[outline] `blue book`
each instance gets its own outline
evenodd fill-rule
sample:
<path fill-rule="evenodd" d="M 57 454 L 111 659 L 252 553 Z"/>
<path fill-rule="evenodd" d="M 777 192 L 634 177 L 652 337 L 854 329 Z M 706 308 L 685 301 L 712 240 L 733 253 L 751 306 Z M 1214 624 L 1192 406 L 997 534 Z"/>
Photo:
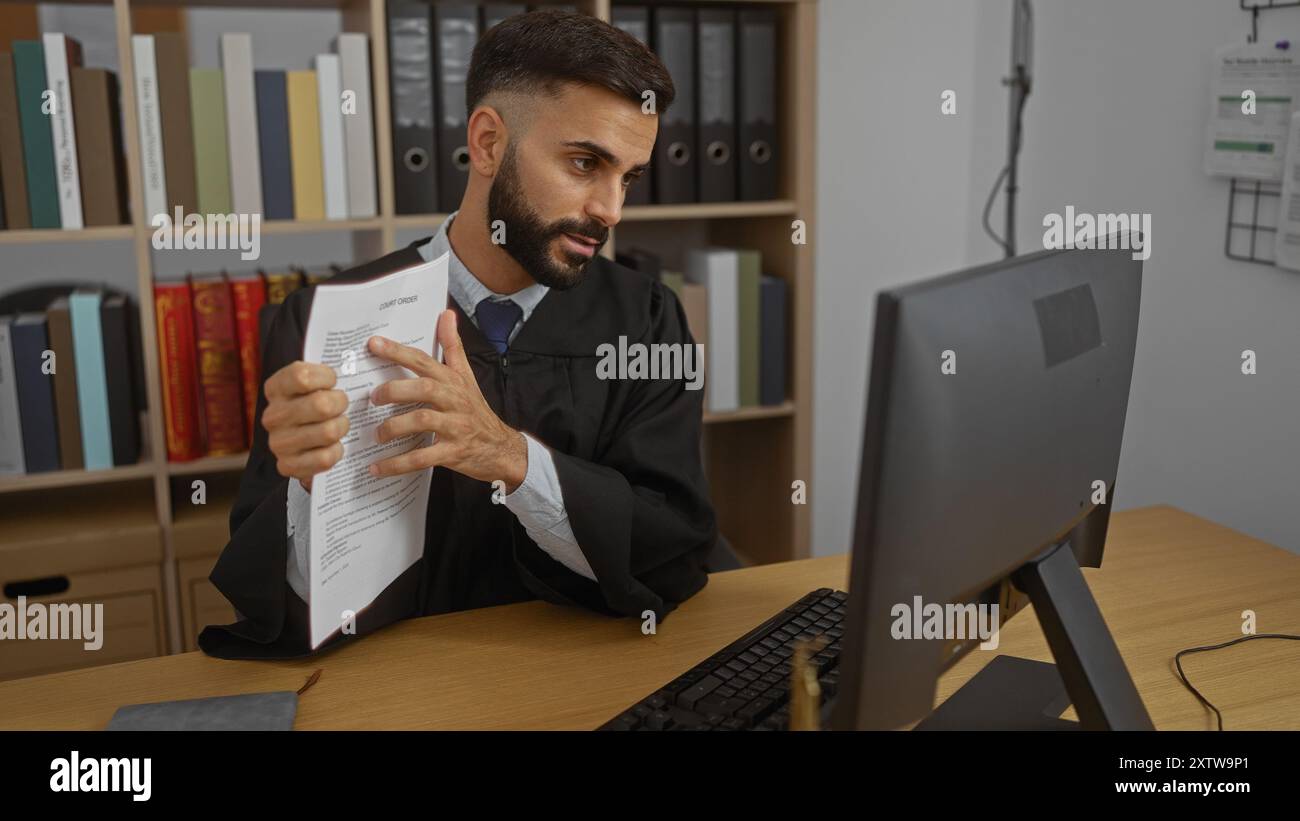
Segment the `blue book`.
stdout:
<path fill-rule="evenodd" d="M 787 298 L 785 281 L 776 277 L 762 276 L 760 287 L 760 376 L 759 401 L 761 405 L 779 405 L 786 400 L 786 320 Z"/>
<path fill-rule="evenodd" d="M 286 81 L 285 71 L 257 70 L 254 75 L 259 137 L 259 147 L 264 219 L 294 219 L 294 210 Z"/>
<path fill-rule="evenodd" d="M 10 325 L 10 332 L 18 397 L 26 472 L 31 473 L 59 470 L 60 464 L 53 387 L 53 374 L 47 372 L 45 351 L 49 350 L 46 317 L 39 313 L 20 314 Z"/>
<path fill-rule="evenodd" d="M 110 428 L 109 405 L 101 320 L 101 293 L 92 291 L 76 291 L 68 297 L 72 325 L 74 354 L 76 361 L 77 389 L 85 468 L 89 470 L 111 468 L 113 464 Z"/>

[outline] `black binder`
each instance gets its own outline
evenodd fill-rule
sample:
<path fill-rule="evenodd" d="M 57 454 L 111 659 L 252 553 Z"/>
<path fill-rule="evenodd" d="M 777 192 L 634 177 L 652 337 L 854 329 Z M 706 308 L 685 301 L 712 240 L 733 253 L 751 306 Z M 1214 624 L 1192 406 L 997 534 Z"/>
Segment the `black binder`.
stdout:
<path fill-rule="evenodd" d="M 435 152 L 434 93 L 430 6 L 418 0 L 389 0 L 387 7 L 393 137 L 393 161 L 396 214 L 427 214 L 437 210 L 437 176 L 434 163 Z"/>
<path fill-rule="evenodd" d="M 659 204 L 696 202 L 695 109 L 696 68 L 695 63 L 695 11 L 689 8 L 675 7 L 656 7 L 653 12 L 654 49 L 671 75 L 676 93 L 675 100 L 667 111 L 660 113 L 660 127 L 653 160 L 654 201 Z"/>
<path fill-rule="evenodd" d="M 776 124 L 776 12 L 772 9 L 746 9 L 739 12 L 739 33 L 737 45 L 739 80 L 738 188 L 740 200 L 774 200 L 778 195 L 777 167 L 780 156 Z"/>
<path fill-rule="evenodd" d="M 611 24 L 629 34 L 648 47 L 650 43 L 650 18 L 648 6 L 613 6 L 611 10 Z M 643 205 L 651 203 L 651 171 L 638 180 L 634 181 L 628 188 L 624 201 L 625 206 Z"/>
<path fill-rule="evenodd" d="M 114 466 L 133 465 L 137 462 L 140 452 L 139 423 L 138 410 L 134 402 L 133 378 L 135 370 L 131 361 L 131 348 L 128 327 L 133 306 L 125 295 L 105 295 L 100 310 L 105 372 L 111 376 L 107 380 L 107 391 L 112 459 Z"/>
<path fill-rule="evenodd" d="M 526 6 L 521 3 L 487 3 L 482 8 L 482 28 L 480 35 L 484 33 L 508 17 L 526 12 Z"/>
<path fill-rule="evenodd" d="M 437 52 L 438 104 L 438 143 L 440 152 L 438 164 L 439 211 L 448 213 L 458 209 L 464 194 L 469 172 L 469 153 L 467 142 L 466 81 L 473 50 L 479 35 L 478 7 L 463 2 L 434 5 Z"/>
<path fill-rule="evenodd" d="M 725 9 L 704 8 L 699 10 L 697 27 L 698 113 L 696 153 L 699 178 L 698 199 L 702 202 L 723 202 L 736 200 L 736 182 L 735 55 L 736 13 Z"/>

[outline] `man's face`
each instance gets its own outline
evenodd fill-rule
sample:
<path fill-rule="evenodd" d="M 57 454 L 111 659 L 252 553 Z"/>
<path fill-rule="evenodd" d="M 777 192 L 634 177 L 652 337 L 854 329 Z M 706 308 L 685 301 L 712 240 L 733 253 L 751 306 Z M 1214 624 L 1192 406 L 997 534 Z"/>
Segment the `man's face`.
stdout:
<path fill-rule="evenodd" d="M 539 283 L 562 291 L 579 283 L 592 260 L 608 238 L 609 229 L 618 223 L 627 184 L 649 184 L 648 179 L 638 181 L 649 163 L 658 127 L 657 115 L 643 114 L 639 105 L 604 89 L 570 85 L 557 98 L 542 97 L 534 105 L 532 122 L 521 137 L 513 134 L 489 192 L 487 214 L 490 232 L 498 219 L 505 225 L 505 250 Z"/>

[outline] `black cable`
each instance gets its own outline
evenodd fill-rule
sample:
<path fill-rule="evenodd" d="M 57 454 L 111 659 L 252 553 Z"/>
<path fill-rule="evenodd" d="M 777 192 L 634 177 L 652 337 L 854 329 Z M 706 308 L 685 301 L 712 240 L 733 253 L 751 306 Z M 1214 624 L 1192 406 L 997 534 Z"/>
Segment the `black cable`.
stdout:
<path fill-rule="evenodd" d="M 1004 239 L 996 235 L 989 223 L 989 214 L 1002 181 L 1010 171 L 1010 165 L 1003 167 L 992 187 L 983 210 L 982 222 L 985 233 L 1001 247 L 1006 257 L 1011 255 L 1010 248 Z"/>
<path fill-rule="evenodd" d="M 1001 170 L 994 183 L 985 204 L 982 216 L 982 223 L 985 233 L 1001 247 L 1005 256 L 1009 257 L 1014 255 L 1014 251 L 1006 240 L 995 233 L 989 223 L 989 214 L 1003 180 L 1009 174 L 1012 162 L 1018 160 L 1022 145 L 1019 135 L 1022 129 L 1023 113 L 1030 91 L 1030 85 L 1024 74 L 1024 67 L 1018 67 L 1018 74 L 1010 83 L 1022 85 L 1023 92 L 1018 101 L 1012 138 L 1014 142 L 1012 160 Z M 1008 195 L 1015 192 L 1008 190 Z"/>
<path fill-rule="evenodd" d="M 1300 635 L 1280 634 L 1259 634 L 1245 636 L 1215 645 L 1185 649 L 1176 653 L 1174 659 L 1178 674 L 1183 684 L 1193 695 L 1216 715 L 1219 731 L 1223 731 L 1222 713 L 1191 684 L 1184 672 L 1181 663 L 1182 656 L 1194 653 L 1211 651 L 1221 649 L 1244 642 L 1257 639 L 1276 639 L 1300 641 Z"/>

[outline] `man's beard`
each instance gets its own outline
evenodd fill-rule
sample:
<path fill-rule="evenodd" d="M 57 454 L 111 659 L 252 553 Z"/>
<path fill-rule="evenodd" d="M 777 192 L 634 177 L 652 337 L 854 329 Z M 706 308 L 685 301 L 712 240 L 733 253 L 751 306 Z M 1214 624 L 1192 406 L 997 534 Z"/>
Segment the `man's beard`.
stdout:
<path fill-rule="evenodd" d="M 552 242 L 566 232 L 598 240 L 597 253 L 608 238 L 608 229 L 598 222 L 564 219 L 547 224 L 525 199 L 519 180 L 514 146 L 508 146 L 501 166 L 489 192 L 487 214 L 489 233 L 493 232 L 498 219 L 505 227 L 505 242 L 503 247 L 535 281 L 555 290 L 566 290 L 580 283 L 596 254 L 586 257 L 561 244 L 559 253 L 563 261 L 557 262 L 549 249 Z"/>

